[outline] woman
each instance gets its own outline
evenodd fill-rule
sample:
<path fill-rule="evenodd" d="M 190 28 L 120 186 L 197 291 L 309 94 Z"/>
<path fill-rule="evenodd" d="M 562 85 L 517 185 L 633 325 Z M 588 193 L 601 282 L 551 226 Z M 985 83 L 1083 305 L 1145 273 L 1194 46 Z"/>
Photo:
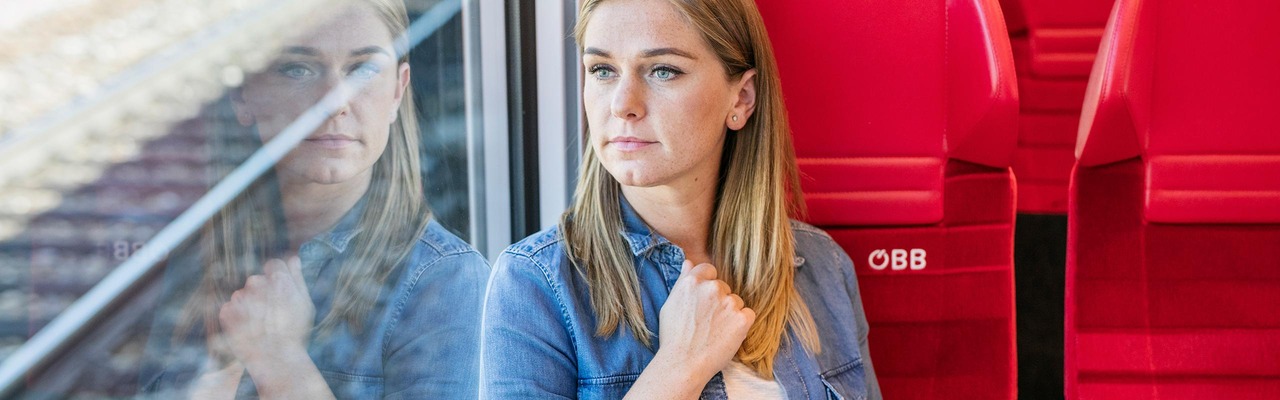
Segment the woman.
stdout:
<path fill-rule="evenodd" d="M 866 346 L 867 325 L 850 259 L 826 234 L 808 225 L 788 219 L 802 206 L 794 157 L 771 48 L 759 12 L 750 0 L 587 0 L 582 3 L 575 32 L 586 73 L 583 95 L 589 138 L 574 200 L 557 227 L 538 233 L 508 248 L 497 260 L 488 291 L 484 315 L 481 396 L 491 398 L 829 398 L 880 397 Z"/>
<path fill-rule="evenodd" d="M 418 155 L 418 133 L 409 83 L 409 65 L 397 37 L 406 30 L 407 16 L 401 0 L 365 0 L 350 3 L 327 22 L 285 44 L 280 58 L 229 95 L 236 120 L 268 141 L 331 90 L 355 89 L 359 91 L 264 177 L 208 223 L 186 253 L 176 257 L 167 275 L 176 311 L 159 315 L 149 346 L 151 354 L 166 357 L 143 375 L 144 391 L 166 399 L 178 394 L 199 398 L 259 397 L 266 398 L 475 398 L 478 357 L 479 313 L 489 267 L 478 253 L 432 220 L 424 202 Z"/>

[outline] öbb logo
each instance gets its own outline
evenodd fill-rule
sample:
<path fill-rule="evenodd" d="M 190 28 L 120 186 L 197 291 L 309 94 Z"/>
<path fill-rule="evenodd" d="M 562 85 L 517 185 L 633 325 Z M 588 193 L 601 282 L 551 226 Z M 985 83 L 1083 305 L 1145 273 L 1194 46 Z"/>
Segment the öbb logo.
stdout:
<path fill-rule="evenodd" d="M 873 270 L 884 270 L 888 268 L 895 271 L 908 270 L 921 270 L 925 269 L 927 264 L 925 249 L 910 249 L 909 251 L 905 249 L 879 249 L 871 252 L 868 258 L 868 263 Z"/>

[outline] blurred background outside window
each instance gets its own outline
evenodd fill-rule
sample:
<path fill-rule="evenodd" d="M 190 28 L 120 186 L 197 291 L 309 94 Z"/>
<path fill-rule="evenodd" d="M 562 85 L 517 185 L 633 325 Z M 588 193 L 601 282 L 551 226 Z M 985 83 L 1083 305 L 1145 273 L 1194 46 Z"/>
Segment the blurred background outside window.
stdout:
<path fill-rule="evenodd" d="M 143 248 L 202 196 L 262 144 L 248 141 L 240 148 L 220 148 L 212 139 L 218 126 L 236 125 L 225 95 L 273 59 L 283 39 L 305 28 L 318 12 L 344 4 L 338 0 L 0 0 L 0 177 L 0 359 L 9 364 L 9 356 L 69 306 Z M 487 190 L 486 176 L 505 176 L 505 160 L 484 160 L 484 144 L 505 129 L 505 107 L 483 110 L 485 92 L 504 89 L 502 70 L 482 70 L 481 60 L 504 49 L 486 49 L 479 33 L 480 7 L 460 0 L 406 0 L 410 21 L 432 25 L 414 44 L 409 58 L 419 121 L 423 180 L 427 203 L 442 226 L 472 244 L 483 244 L 488 233 L 477 207 L 504 193 Z M 76 398 L 127 397 L 137 392 L 138 370 L 160 292 L 161 268 L 152 268 L 114 300 L 99 304 L 102 310 L 57 348 L 56 357 L 40 362 L 16 394 L 23 397 Z M 501 9 L 488 11 L 502 24 Z M 485 78 L 501 84 L 484 88 Z"/>

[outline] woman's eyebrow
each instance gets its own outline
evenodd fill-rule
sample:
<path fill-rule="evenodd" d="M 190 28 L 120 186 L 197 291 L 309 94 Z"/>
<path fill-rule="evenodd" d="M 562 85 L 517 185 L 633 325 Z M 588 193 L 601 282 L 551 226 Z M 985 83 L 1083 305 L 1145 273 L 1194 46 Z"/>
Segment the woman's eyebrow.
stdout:
<path fill-rule="evenodd" d="M 294 54 L 315 57 L 320 57 L 321 53 L 316 48 L 301 46 L 288 46 L 283 49 L 282 53 L 287 54 Z M 381 54 L 391 56 L 391 54 L 388 50 L 378 46 L 367 46 L 351 51 L 349 56 L 354 57 L 363 56 L 373 54 Z"/>
<path fill-rule="evenodd" d="M 672 55 L 687 58 L 692 60 L 697 58 L 692 55 L 692 54 L 676 48 L 658 48 L 654 49 L 650 49 L 643 52 L 643 57 L 650 58 L 665 55 Z"/>
<path fill-rule="evenodd" d="M 693 60 L 697 60 L 691 53 L 675 48 L 666 47 L 668 48 L 661 48 L 649 49 L 642 52 L 642 58 L 649 58 L 667 55 L 672 55 L 687 58 Z M 592 47 L 588 47 L 583 50 L 584 55 L 593 55 L 611 59 L 611 55 L 607 51 Z"/>
<path fill-rule="evenodd" d="M 368 46 L 355 50 L 353 50 L 350 54 L 351 57 L 355 57 L 374 54 L 382 54 L 391 57 L 392 55 L 389 51 L 379 46 Z"/>
<path fill-rule="evenodd" d="M 310 47 L 296 46 L 288 46 L 283 49 L 281 53 L 288 54 L 295 54 L 315 57 L 319 57 L 319 52 L 315 49 Z"/>
<path fill-rule="evenodd" d="M 586 47 L 583 51 L 584 55 L 593 55 L 605 58 L 612 58 L 610 54 L 604 50 L 592 47 Z"/>

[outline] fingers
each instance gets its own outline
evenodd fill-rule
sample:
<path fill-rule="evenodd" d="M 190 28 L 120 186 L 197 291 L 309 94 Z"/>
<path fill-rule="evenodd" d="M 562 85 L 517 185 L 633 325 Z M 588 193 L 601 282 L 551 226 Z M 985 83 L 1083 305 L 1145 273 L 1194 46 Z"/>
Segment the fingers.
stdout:
<path fill-rule="evenodd" d="M 288 277 L 292 274 L 288 271 L 289 267 L 283 260 L 277 259 L 269 259 L 263 266 L 263 275 L 271 278 L 284 277 Z"/>
<path fill-rule="evenodd" d="M 683 263 L 681 268 L 680 277 L 689 276 L 694 276 L 702 280 L 709 280 L 716 279 L 718 275 L 715 266 L 708 263 L 704 263 L 694 266 L 692 262 L 686 259 Z"/>
<path fill-rule="evenodd" d="M 717 294 L 723 296 L 728 295 L 733 293 L 729 285 L 725 282 L 717 279 L 717 280 L 710 281 L 714 286 Z"/>
<path fill-rule="evenodd" d="M 306 285 L 301 269 L 301 259 L 297 256 L 293 256 L 288 261 L 288 271 L 293 278 L 295 283 L 296 283 L 301 287 L 305 289 Z"/>
<path fill-rule="evenodd" d="M 249 279 L 254 281 L 254 276 L 265 276 L 265 281 L 273 283 L 277 285 L 285 284 L 285 286 L 291 285 L 301 289 L 302 292 L 307 292 L 306 282 L 301 270 L 301 261 L 299 257 L 293 256 L 286 261 L 278 259 L 272 259 L 266 262 L 263 266 L 263 274 L 251 276 Z M 249 282 L 246 282 L 246 288 L 250 287 Z"/>
<path fill-rule="evenodd" d="M 731 293 L 724 297 L 724 301 L 727 308 L 731 310 L 740 310 L 744 308 L 745 304 L 742 298 L 736 294 Z"/>
<path fill-rule="evenodd" d="M 682 263 L 681 275 L 679 279 L 687 281 L 690 288 L 710 295 L 722 297 L 733 293 L 730 287 L 726 282 L 718 279 L 718 272 L 714 265 L 707 263 L 703 263 L 691 267 L 692 261 L 686 260 Z"/>
<path fill-rule="evenodd" d="M 740 313 L 745 319 L 745 323 L 748 328 L 753 325 L 757 315 L 753 309 L 749 308 L 741 308 Z"/>
<path fill-rule="evenodd" d="M 308 290 L 301 269 L 301 259 L 295 256 L 286 261 L 279 259 L 271 259 L 262 266 L 263 273 L 249 276 L 242 288 L 233 292 L 227 304 L 237 303 L 249 308 L 264 303 L 269 304 L 274 303 L 283 298 L 292 298 L 300 294 L 305 298 L 309 298 Z"/>
<path fill-rule="evenodd" d="M 228 302 L 219 307 L 218 320 L 223 330 L 236 326 L 238 321 L 240 320 L 240 304 L 242 295 L 240 291 L 235 291 Z"/>
<path fill-rule="evenodd" d="M 286 268 L 288 275 L 295 286 L 300 292 L 309 297 L 309 290 L 302 272 L 301 260 L 298 256 L 289 257 Z"/>
<path fill-rule="evenodd" d="M 726 310 L 738 316 L 734 320 L 739 323 L 736 324 L 743 334 L 753 325 L 756 318 L 756 314 L 754 310 L 745 306 L 744 300 L 736 294 L 730 293 L 722 298 L 722 303 Z"/>
<path fill-rule="evenodd" d="M 248 276 L 248 278 L 244 279 L 244 288 L 247 288 L 247 290 L 259 290 L 259 288 L 266 286 L 266 276 L 263 274 L 252 274 L 252 276 Z"/>
<path fill-rule="evenodd" d="M 702 280 L 712 280 L 717 279 L 718 275 L 716 267 L 708 263 L 701 263 L 691 269 L 690 274 Z"/>

